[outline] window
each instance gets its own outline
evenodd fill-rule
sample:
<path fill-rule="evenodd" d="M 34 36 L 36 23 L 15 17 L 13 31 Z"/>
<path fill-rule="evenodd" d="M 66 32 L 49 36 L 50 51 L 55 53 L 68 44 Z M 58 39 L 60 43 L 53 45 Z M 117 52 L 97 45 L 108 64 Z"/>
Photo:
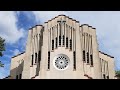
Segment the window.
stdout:
<path fill-rule="evenodd" d="M 83 50 L 83 60 L 85 63 L 85 50 Z"/>
<path fill-rule="evenodd" d="M 56 69 L 60 70 L 64 70 L 68 67 L 69 61 L 69 57 L 67 55 L 63 54 L 58 54 L 58 55 L 54 57 L 54 65 Z"/>
<path fill-rule="evenodd" d="M 91 62 L 91 66 L 93 66 L 93 55 L 90 55 Z"/>
<path fill-rule="evenodd" d="M 73 55 L 73 59 L 74 63 L 73 61 L 73 67 L 75 71 L 76 69 L 76 54 L 74 50 Z"/>
<path fill-rule="evenodd" d="M 70 38 L 70 50 L 72 50 L 72 40 Z"/>
<path fill-rule="evenodd" d="M 63 34 L 63 46 L 65 41 L 64 39 L 65 39 L 64 35 Z"/>
<path fill-rule="evenodd" d="M 40 62 L 41 58 L 41 51 L 39 51 L 38 54 L 38 62 Z"/>
<path fill-rule="evenodd" d="M 33 56 L 32 54 L 32 61 L 31 65 L 33 65 L 34 54 Z"/>
<path fill-rule="evenodd" d="M 107 79 L 109 79 L 109 76 L 107 76 Z"/>
<path fill-rule="evenodd" d="M 16 79 L 18 79 L 18 75 L 16 75 Z"/>
<path fill-rule="evenodd" d="M 20 80 L 22 78 L 22 74 L 20 74 L 19 77 Z"/>
<path fill-rule="evenodd" d="M 59 47 L 61 44 L 61 36 L 59 36 Z"/>
<path fill-rule="evenodd" d="M 89 53 L 87 51 L 87 63 L 89 63 Z"/>
<path fill-rule="evenodd" d="M 35 53 L 35 64 L 37 61 L 37 53 Z"/>
<path fill-rule="evenodd" d="M 68 37 L 66 37 L 66 48 L 68 48 Z"/>
<path fill-rule="evenodd" d="M 56 39 L 56 49 L 57 47 L 57 42 L 58 44 L 57 40 L 57 36 Z"/>
<path fill-rule="evenodd" d="M 48 69 L 50 69 L 50 50 L 48 53 Z"/>
<path fill-rule="evenodd" d="M 103 74 L 103 79 L 106 79 L 105 74 Z"/>
<path fill-rule="evenodd" d="M 52 40 L 52 50 L 54 50 L 54 40 Z"/>

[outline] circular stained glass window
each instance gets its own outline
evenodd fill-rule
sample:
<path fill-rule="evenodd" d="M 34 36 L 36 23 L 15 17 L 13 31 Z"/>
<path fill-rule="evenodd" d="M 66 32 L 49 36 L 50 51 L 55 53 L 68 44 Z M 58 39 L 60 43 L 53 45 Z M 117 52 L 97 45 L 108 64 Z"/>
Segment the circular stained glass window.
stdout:
<path fill-rule="evenodd" d="M 58 54 L 60 55 L 55 56 L 53 64 L 54 64 L 55 68 L 60 69 L 58 70 L 63 70 L 67 68 L 69 63 L 69 59 L 67 55 L 63 54 Z"/>

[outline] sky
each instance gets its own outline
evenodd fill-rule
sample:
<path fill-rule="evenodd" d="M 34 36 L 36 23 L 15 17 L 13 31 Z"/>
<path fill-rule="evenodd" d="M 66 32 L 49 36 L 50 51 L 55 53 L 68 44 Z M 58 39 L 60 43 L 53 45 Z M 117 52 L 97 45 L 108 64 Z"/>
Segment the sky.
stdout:
<path fill-rule="evenodd" d="M 4 62 L 4 68 L 0 67 L 0 79 L 1 79 L 8 76 L 10 73 L 10 69 L 11 57 L 25 51 L 26 44 L 28 31 L 29 29 L 30 28 L 36 25 L 43 24 L 47 21 L 56 16 L 60 14 L 63 14 L 75 19 L 81 23 L 79 24 L 88 24 L 93 27 L 96 28 L 97 39 L 99 44 L 99 50 L 112 56 L 114 56 L 115 64 L 115 70 L 120 70 L 120 54 L 119 56 L 120 48 L 120 11 L 0 11 L 0 36 L 6 40 L 6 51 L 3 52 L 4 56 L 2 57 L 0 57 L 0 62 L 1 60 L 3 64 Z"/>

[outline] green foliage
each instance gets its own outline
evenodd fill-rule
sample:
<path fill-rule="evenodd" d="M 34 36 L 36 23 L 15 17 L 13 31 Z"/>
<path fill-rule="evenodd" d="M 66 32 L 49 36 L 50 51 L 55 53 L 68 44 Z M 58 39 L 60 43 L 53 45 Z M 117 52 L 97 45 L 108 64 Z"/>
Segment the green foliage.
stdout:
<path fill-rule="evenodd" d="M 120 70 L 118 71 L 116 71 L 116 76 L 119 80 L 120 78 Z"/>
<path fill-rule="evenodd" d="M 0 67 L 4 67 L 4 64 L 1 63 L 1 60 L 0 62 Z"/>
<path fill-rule="evenodd" d="M 120 75 L 120 71 L 116 71 L 116 75 Z"/>
<path fill-rule="evenodd" d="M 4 56 L 3 55 L 3 51 L 5 51 L 5 40 L 0 37 L 0 57 Z M 4 67 L 4 63 L 3 65 L 1 62 L 0 60 L 0 67 Z"/>
<path fill-rule="evenodd" d="M 0 56 L 3 56 L 3 51 L 5 51 L 5 40 L 0 37 Z"/>

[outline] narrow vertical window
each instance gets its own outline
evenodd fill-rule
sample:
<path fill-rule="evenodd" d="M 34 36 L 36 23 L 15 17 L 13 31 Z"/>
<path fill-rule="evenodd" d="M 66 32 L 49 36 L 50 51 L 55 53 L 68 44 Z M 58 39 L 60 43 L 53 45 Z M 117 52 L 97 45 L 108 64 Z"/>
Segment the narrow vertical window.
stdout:
<path fill-rule="evenodd" d="M 33 65 L 34 55 L 32 55 L 32 60 L 31 65 Z"/>
<path fill-rule="evenodd" d="M 61 35 L 61 29 L 62 27 L 60 23 L 59 22 L 60 30 L 60 37 Z"/>
<path fill-rule="evenodd" d="M 89 52 L 87 52 L 87 63 L 89 63 Z"/>
<path fill-rule="evenodd" d="M 41 51 L 39 51 L 38 54 L 38 62 L 40 62 L 41 58 Z"/>
<path fill-rule="evenodd" d="M 59 36 L 59 46 L 61 46 L 61 36 Z"/>
<path fill-rule="evenodd" d="M 35 63 L 37 63 L 37 53 L 35 53 Z"/>
<path fill-rule="evenodd" d="M 91 66 L 93 66 L 93 55 L 90 55 Z"/>
<path fill-rule="evenodd" d="M 59 31 L 60 29 L 59 38 L 59 46 L 61 46 L 61 24 L 59 23 L 60 28 Z"/>
<path fill-rule="evenodd" d="M 72 40 L 70 38 L 70 50 L 72 50 Z"/>
<path fill-rule="evenodd" d="M 19 79 L 18 76 L 19 75 L 16 75 L 16 79 Z"/>
<path fill-rule="evenodd" d="M 57 42 L 58 44 L 57 40 L 57 36 L 56 39 L 56 45 L 55 43 L 57 49 Z"/>
<path fill-rule="evenodd" d="M 68 48 L 68 37 L 66 37 L 66 48 Z"/>
<path fill-rule="evenodd" d="M 20 80 L 22 78 L 22 74 L 20 74 L 19 77 Z"/>
<path fill-rule="evenodd" d="M 73 67 L 75 71 L 76 69 L 76 54 L 74 50 L 73 55 Z"/>
<path fill-rule="evenodd" d="M 63 46 L 65 42 L 64 38 L 65 40 L 64 34 L 63 37 Z"/>
<path fill-rule="evenodd" d="M 85 63 L 85 50 L 83 50 L 83 60 Z"/>
<path fill-rule="evenodd" d="M 108 61 L 107 63 L 107 72 L 108 76 L 107 74 L 107 79 L 109 79 L 109 72 Z"/>
<path fill-rule="evenodd" d="M 50 69 L 50 50 L 48 53 L 48 69 Z"/>
<path fill-rule="evenodd" d="M 52 40 L 52 50 L 54 50 L 54 40 Z"/>
<path fill-rule="evenodd" d="M 103 74 L 103 79 L 106 79 L 105 74 Z"/>

